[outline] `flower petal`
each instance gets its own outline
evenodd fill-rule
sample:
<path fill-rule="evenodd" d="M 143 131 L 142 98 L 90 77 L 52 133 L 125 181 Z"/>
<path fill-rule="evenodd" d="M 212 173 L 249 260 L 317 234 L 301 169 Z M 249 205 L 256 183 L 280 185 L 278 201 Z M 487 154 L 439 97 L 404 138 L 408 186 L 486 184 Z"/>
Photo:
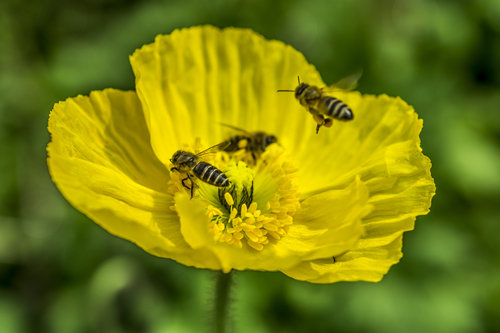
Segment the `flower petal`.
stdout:
<path fill-rule="evenodd" d="M 382 247 L 371 249 L 351 251 L 339 257 L 334 258 L 328 258 L 304 262 L 290 269 L 283 271 L 286 275 L 298 280 L 304 280 L 315 283 L 331 283 L 341 281 L 362 281 L 378 282 L 388 270 L 390 266 L 398 262 L 402 255 L 399 250 L 402 245 L 402 236 L 400 236 L 392 242 Z"/>
<path fill-rule="evenodd" d="M 309 260 L 336 256 L 353 248 L 363 234 L 362 217 L 371 211 L 371 207 L 368 203 L 368 192 L 366 186 L 357 178 L 356 180 L 343 189 L 331 190 L 309 197 L 301 203 L 301 208 L 294 217 L 294 224 L 292 224 L 286 237 L 281 240 L 278 246 L 292 247 L 288 250 L 300 256 L 305 260 Z"/>
<path fill-rule="evenodd" d="M 362 169 L 360 175 L 371 193 L 368 203 L 375 209 L 363 218 L 363 225 L 365 233 L 353 249 L 337 258 L 335 263 L 328 259 L 304 263 L 284 272 L 291 277 L 321 283 L 329 283 L 344 280 L 356 280 L 379 281 L 392 265 L 398 262 L 401 257 L 402 233 L 413 229 L 416 216 L 426 214 L 429 210 L 431 199 L 435 192 L 435 185 L 430 173 L 430 161 L 421 152 L 415 141 L 406 141 L 389 146 L 385 152 Z"/>
<path fill-rule="evenodd" d="M 51 134 L 51 141 L 48 146 L 48 166 L 53 180 L 66 199 L 75 207 L 112 234 L 129 240 L 153 254 L 164 256 L 171 252 L 181 253 L 190 250 L 181 235 L 176 214 L 169 208 L 172 204 L 172 198 L 167 194 L 168 172 L 155 156 L 149 143 L 149 136 L 139 101 L 135 93 L 108 89 L 103 91 L 92 92 L 89 97 L 79 96 L 56 104 L 50 115 L 48 128 Z"/>
<path fill-rule="evenodd" d="M 308 64 L 302 54 L 281 42 L 266 40 L 250 30 L 231 28 L 222 30 L 209 26 L 177 30 L 166 36 L 158 36 L 153 44 L 147 45 L 134 53 L 130 60 L 136 77 L 136 88 L 144 109 L 151 136 L 152 145 L 160 160 L 166 163 L 171 156 L 181 145 L 190 143 L 198 136 L 209 146 L 227 139 L 232 133 L 219 123 L 226 123 L 249 131 L 262 130 L 276 135 L 282 144 L 291 150 L 302 144 L 305 136 L 314 135 L 315 124 L 312 118 L 295 99 L 293 93 L 278 93 L 277 89 L 295 89 L 298 75 L 309 83 L 322 82 L 312 64 Z M 304 122 L 311 125 L 311 131 L 303 131 Z M 301 135 L 286 135 L 286 133 L 301 133 Z"/>
<path fill-rule="evenodd" d="M 418 119 L 414 109 L 399 98 L 392 98 L 385 95 L 378 96 L 362 95 L 356 92 L 348 93 L 338 92 L 336 96 L 347 103 L 356 114 L 354 120 L 347 122 L 335 122 L 331 128 L 322 129 L 317 137 L 310 139 L 303 150 L 296 152 L 301 182 L 299 186 L 302 192 L 308 192 L 332 186 L 337 188 L 337 184 L 351 181 L 358 174 L 366 169 L 371 169 L 372 163 L 379 163 L 381 168 L 373 171 L 384 171 L 384 164 L 379 162 L 391 162 L 385 160 L 385 150 L 392 145 L 410 140 L 418 147 L 420 146 L 419 134 L 422 127 L 422 121 Z"/>

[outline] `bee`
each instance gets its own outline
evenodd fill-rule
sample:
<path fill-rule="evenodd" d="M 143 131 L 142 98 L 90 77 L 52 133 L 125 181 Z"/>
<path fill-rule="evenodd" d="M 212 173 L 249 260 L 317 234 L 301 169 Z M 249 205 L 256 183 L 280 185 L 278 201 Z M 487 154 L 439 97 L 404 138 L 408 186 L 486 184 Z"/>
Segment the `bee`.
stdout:
<path fill-rule="evenodd" d="M 200 156 L 220 149 L 221 144 L 210 147 L 203 151 L 196 154 L 188 151 L 179 150 L 175 152 L 170 160 L 174 166 L 169 171 L 176 171 L 185 175 L 186 177 L 182 179 L 181 183 L 186 189 L 190 190 L 191 198 L 193 197 L 194 185 L 193 177 L 195 177 L 206 183 L 219 187 L 225 187 L 230 185 L 230 182 L 227 176 L 221 171 L 209 163 L 200 160 Z M 186 185 L 185 180 L 190 180 L 190 186 Z"/>
<path fill-rule="evenodd" d="M 298 76 L 298 86 L 293 90 L 278 90 L 278 92 L 295 92 L 295 97 L 312 115 L 315 121 L 317 122 L 316 133 L 318 133 L 321 126 L 331 127 L 333 123 L 333 119 L 344 121 L 348 121 L 353 119 L 354 115 L 349 106 L 339 99 L 326 94 L 323 89 L 300 81 Z M 332 86 L 334 87 L 338 87 L 338 89 L 353 89 L 362 72 L 358 72 L 341 80 Z"/>
<path fill-rule="evenodd" d="M 265 151 L 268 146 L 278 141 L 277 137 L 273 135 L 261 131 L 253 132 L 249 132 L 234 126 L 226 124 L 221 125 L 228 127 L 237 131 L 241 132 L 241 134 L 236 134 L 225 141 L 220 145 L 223 147 L 221 150 L 229 153 L 239 151 L 237 150 L 243 149 L 247 152 L 250 153 L 255 163 L 260 155 Z"/>

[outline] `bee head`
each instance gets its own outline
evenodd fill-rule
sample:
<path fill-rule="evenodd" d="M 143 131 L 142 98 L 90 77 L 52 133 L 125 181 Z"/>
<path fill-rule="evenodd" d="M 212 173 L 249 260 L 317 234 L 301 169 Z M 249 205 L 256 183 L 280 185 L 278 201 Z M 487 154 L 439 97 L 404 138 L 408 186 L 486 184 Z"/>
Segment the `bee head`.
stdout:
<path fill-rule="evenodd" d="M 295 97 L 298 98 L 309 85 L 305 83 L 302 82 L 296 87 L 295 92 Z"/>
<path fill-rule="evenodd" d="M 261 132 L 261 147 L 262 152 L 264 152 L 268 146 L 272 144 L 277 142 L 277 137 L 273 135 L 269 135 L 263 132 Z"/>
<path fill-rule="evenodd" d="M 268 146 L 272 144 L 272 143 L 276 143 L 278 141 L 276 136 L 272 135 L 267 135 L 265 139 L 265 145 Z"/>
<path fill-rule="evenodd" d="M 179 150 L 180 151 L 175 152 L 171 159 L 170 158 L 171 163 L 175 164 L 179 164 L 178 163 L 179 158 L 185 153 L 183 151 Z"/>

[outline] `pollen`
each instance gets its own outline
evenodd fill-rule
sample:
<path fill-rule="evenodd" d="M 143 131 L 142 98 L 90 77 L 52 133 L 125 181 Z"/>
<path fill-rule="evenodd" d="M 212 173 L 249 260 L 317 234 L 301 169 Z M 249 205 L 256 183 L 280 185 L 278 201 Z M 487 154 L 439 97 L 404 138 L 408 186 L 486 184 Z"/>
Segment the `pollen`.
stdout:
<path fill-rule="evenodd" d="M 244 139 L 240 140 L 239 140 L 238 144 L 238 148 L 240 149 L 244 149 L 246 148 L 248 144 L 248 140 Z"/>
<path fill-rule="evenodd" d="M 253 168 L 242 161 L 233 162 L 229 163 L 224 171 L 231 182 L 231 186 L 217 189 L 216 199 L 205 197 L 210 203 L 207 209 L 209 228 L 215 241 L 240 248 L 247 247 L 256 251 L 262 251 L 269 243 L 278 241 L 286 235 L 290 226 L 293 222 L 293 215 L 299 207 L 298 193 L 294 184 L 296 170 L 286 158 L 282 148 L 276 147 L 265 152 Z M 209 195 L 208 191 L 203 191 L 204 195 Z"/>

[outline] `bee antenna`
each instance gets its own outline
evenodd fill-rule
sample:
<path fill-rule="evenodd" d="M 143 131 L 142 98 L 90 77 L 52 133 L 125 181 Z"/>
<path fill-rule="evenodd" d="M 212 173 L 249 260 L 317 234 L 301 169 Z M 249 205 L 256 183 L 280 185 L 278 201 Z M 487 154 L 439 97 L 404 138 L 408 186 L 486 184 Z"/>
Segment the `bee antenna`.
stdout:
<path fill-rule="evenodd" d="M 295 90 L 281 89 L 279 90 L 276 91 L 278 92 L 295 92 Z M 298 76 L 298 82 L 299 86 L 301 84 L 300 80 L 300 76 Z"/>

